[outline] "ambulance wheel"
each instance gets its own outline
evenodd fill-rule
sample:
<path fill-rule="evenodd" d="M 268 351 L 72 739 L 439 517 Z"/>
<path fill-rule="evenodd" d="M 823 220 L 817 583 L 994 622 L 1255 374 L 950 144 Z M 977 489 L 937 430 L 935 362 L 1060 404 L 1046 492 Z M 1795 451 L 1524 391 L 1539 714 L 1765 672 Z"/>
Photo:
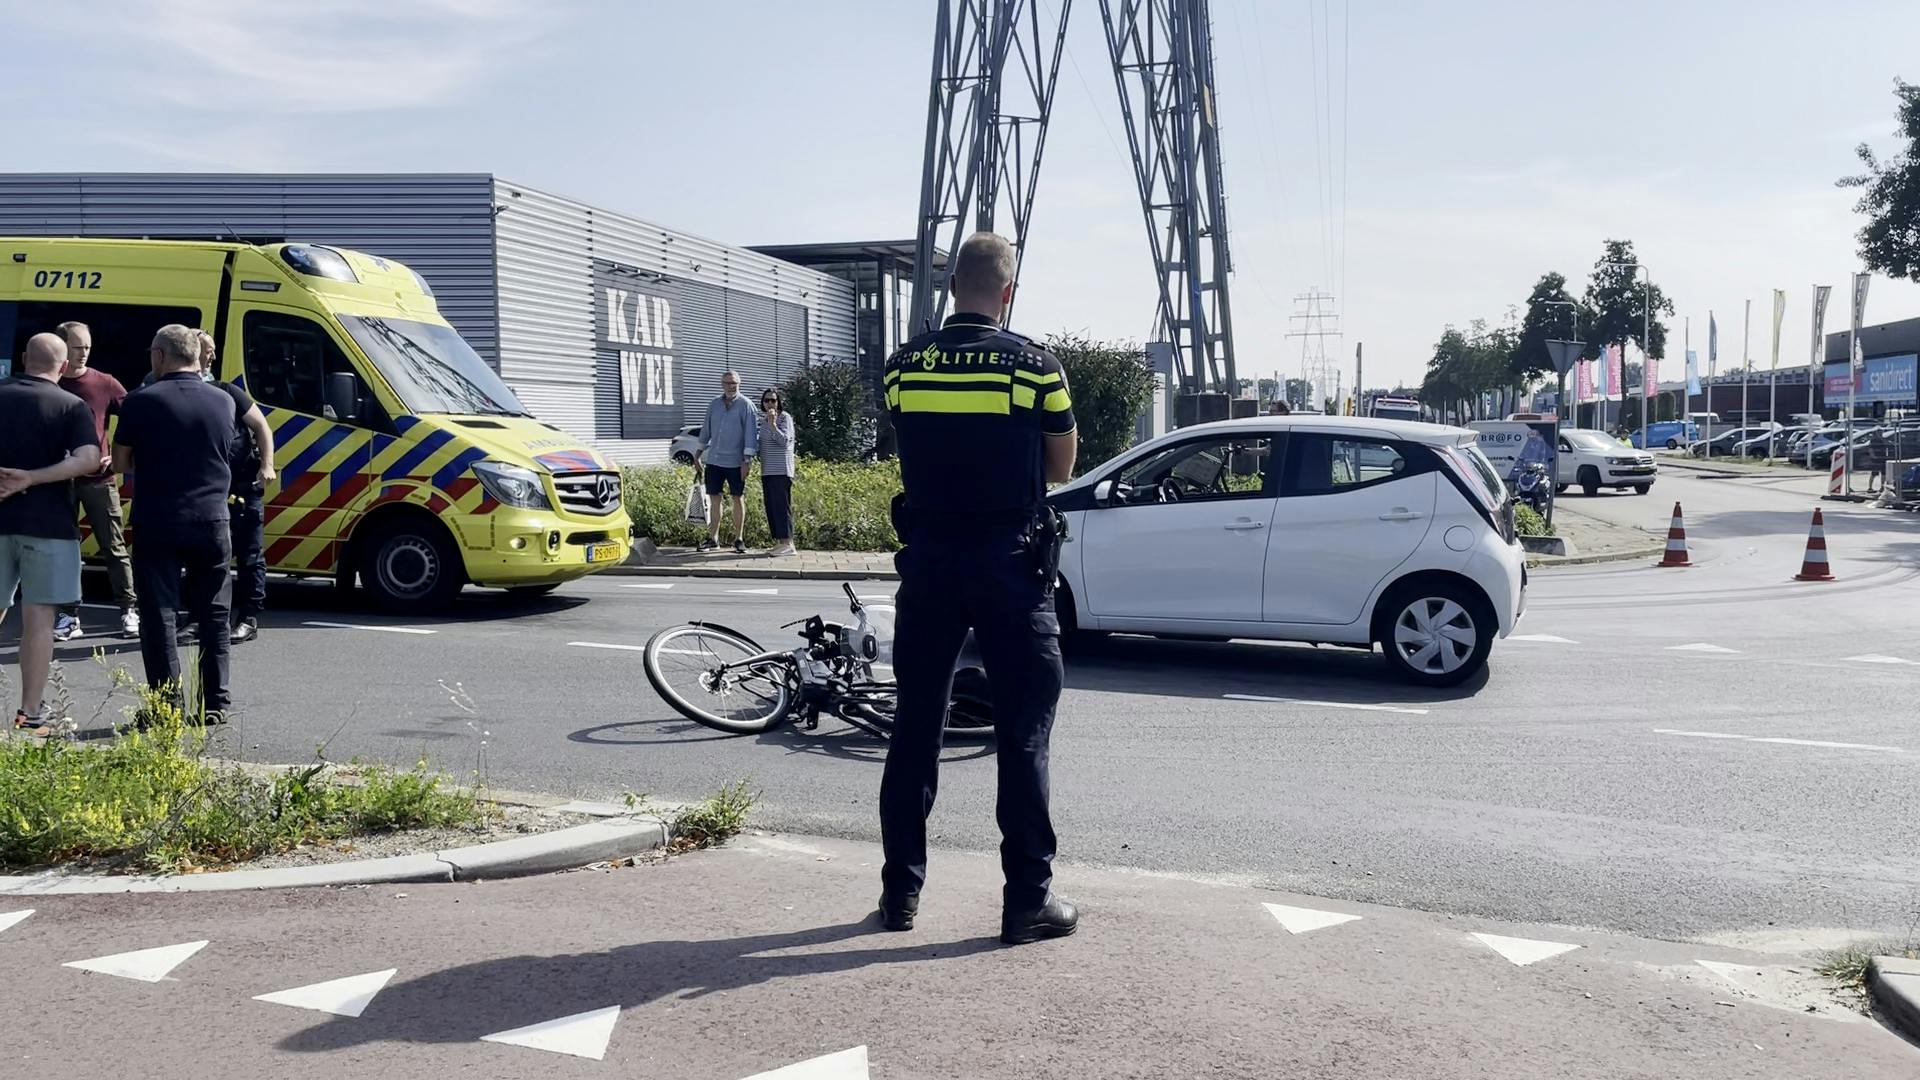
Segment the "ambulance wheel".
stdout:
<path fill-rule="evenodd" d="M 425 517 L 404 517 L 382 524 L 360 549 L 360 580 L 379 609 L 395 612 L 437 611 L 449 605 L 462 586 L 464 570 L 460 555 L 443 526 Z"/>

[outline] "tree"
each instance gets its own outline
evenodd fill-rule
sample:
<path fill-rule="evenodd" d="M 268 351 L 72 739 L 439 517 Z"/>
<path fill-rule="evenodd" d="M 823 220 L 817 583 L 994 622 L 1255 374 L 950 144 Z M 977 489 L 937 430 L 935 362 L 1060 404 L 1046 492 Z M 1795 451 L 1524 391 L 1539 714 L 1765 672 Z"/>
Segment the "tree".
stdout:
<path fill-rule="evenodd" d="M 798 455 L 832 461 L 859 461 L 871 452 L 875 441 L 875 419 L 866 414 L 870 391 L 857 366 L 849 363 L 819 362 L 797 372 L 782 388 L 782 399 L 795 424 L 795 448 Z"/>
<path fill-rule="evenodd" d="M 1907 141 L 1906 149 L 1883 164 L 1865 142 L 1855 149 L 1867 172 L 1839 179 L 1838 186 L 1863 189 L 1855 209 L 1869 219 L 1857 234 L 1860 257 L 1869 269 L 1920 282 L 1920 86 L 1895 79 L 1895 91 L 1898 102 L 1899 136 Z"/>
<path fill-rule="evenodd" d="M 1611 343 L 1636 343 L 1650 355 L 1663 356 L 1667 330 L 1658 316 L 1673 314 L 1673 306 L 1657 285 L 1643 284 L 1643 273 L 1632 266 L 1638 261 L 1630 241 L 1609 239 L 1606 243 L 1602 258 L 1595 263 L 1584 300 L 1590 314 L 1586 337 L 1588 344 L 1582 355 L 1587 358 L 1597 357 L 1604 346 Z M 1647 331 L 1647 311 L 1650 299 L 1651 306 L 1650 336 Z"/>
<path fill-rule="evenodd" d="M 1548 272 L 1539 279 L 1528 298 L 1518 334 L 1511 365 L 1512 374 L 1525 384 L 1556 372 L 1546 342 L 1550 340 L 1574 340 L 1580 338 L 1582 327 L 1591 321 L 1591 314 L 1581 307 L 1567 291 L 1565 276 L 1556 272 Z"/>
<path fill-rule="evenodd" d="M 1043 343 L 1063 362 L 1078 427 L 1079 449 L 1076 471 L 1081 472 L 1103 463 L 1132 445 L 1139 419 L 1152 404 L 1156 383 L 1143 350 L 1135 344 L 1097 342 L 1080 335 L 1061 333 L 1052 336 Z"/>

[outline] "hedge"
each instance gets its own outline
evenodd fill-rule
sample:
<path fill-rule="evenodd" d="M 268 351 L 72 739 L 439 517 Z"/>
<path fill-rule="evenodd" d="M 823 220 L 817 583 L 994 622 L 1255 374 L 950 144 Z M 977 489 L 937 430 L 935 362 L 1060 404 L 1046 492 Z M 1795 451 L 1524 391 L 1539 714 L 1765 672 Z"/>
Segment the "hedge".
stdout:
<path fill-rule="evenodd" d="M 891 526 L 890 502 L 901 489 L 897 461 L 847 463 L 800 459 L 793 487 L 794 542 L 802 549 L 821 551 L 894 551 L 900 546 Z M 692 469 L 683 465 L 624 469 L 624 498 L 637 535 L 649 537 L 660 546 L 692 546 L 705 538 L 705 526 L 684 521 L 688 487 L 695 481 Z M 757 468 L 747 481 L 747 544 L 760 547 L 771 546 Z M 722 539 L 730 538 L 731 521 L 722 519 Z"/>

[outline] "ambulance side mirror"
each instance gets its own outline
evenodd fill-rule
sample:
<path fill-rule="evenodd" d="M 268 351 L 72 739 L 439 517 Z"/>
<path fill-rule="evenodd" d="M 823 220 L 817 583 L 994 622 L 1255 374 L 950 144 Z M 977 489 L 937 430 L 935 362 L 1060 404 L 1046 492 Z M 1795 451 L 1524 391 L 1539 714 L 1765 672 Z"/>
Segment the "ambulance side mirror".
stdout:
<path fill-rule="evenodd" d="M 327 419 L 343 422 L 352 422 L 359 420 L 362 385 L 357 375 L 350 372 L 331 372 L 326 375 L 325 400 Z"/>

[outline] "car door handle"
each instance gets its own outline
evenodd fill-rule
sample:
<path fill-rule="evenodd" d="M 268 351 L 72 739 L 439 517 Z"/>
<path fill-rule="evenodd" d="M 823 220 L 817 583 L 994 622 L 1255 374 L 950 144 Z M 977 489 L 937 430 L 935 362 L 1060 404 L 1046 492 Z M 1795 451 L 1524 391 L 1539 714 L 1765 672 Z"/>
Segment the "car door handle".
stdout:
<path fill-rule="evenodd" d="M 1410 511 L 1403 508 L 1397 508 L 1389 512 L 1379 515 L 1379 520 L 1393 522 L 1399 522 L 1416 520 L 1425 517 L 1422 512 Z"/>
<path fill-rule="evenodd" d="M 1263 529 L 1267 526 L 1262 522 L 1243 520 L 1227 524 L 1223 527 L 1230 531 L 1243 531 Z"/>

